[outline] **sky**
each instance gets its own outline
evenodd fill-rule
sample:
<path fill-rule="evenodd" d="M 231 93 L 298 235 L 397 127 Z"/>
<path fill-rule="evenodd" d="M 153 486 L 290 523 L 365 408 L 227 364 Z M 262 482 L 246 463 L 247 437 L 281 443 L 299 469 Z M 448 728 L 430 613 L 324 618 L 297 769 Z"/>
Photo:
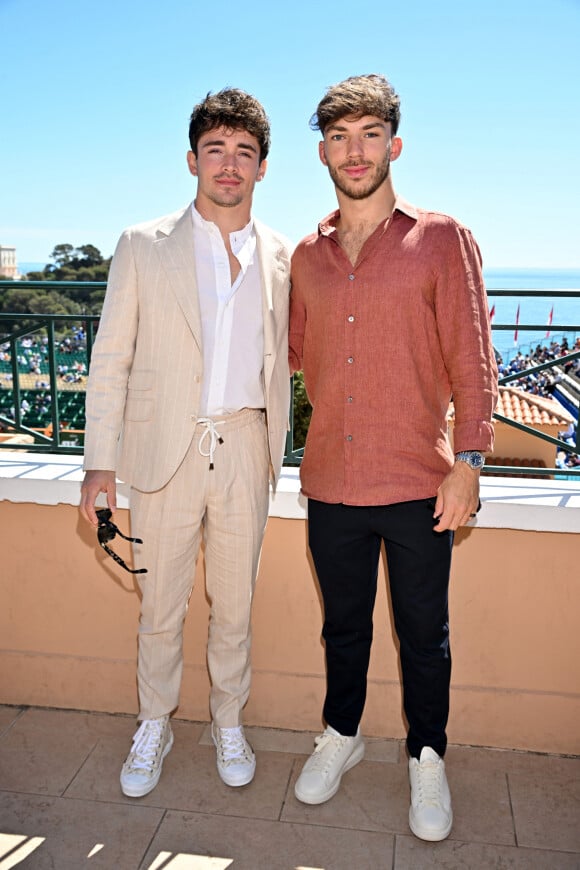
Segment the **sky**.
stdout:
<path fill-rule="evenodd" d="M 0 0 L 2 132 L 0 136 L 0 245 L 15 245 L 19 262 L 48 263 L 55 244 L 94 244 L 108 257 L 124 227 L 172 212 L 194 199 L 196 185 L 186 166 L 188 120 L 193 106 L 209 92 L 233 85 L 254 94 L 265 106 L 272 124 L 272 146 L 266 178 L 255 189 L 254 214 L 297 242 L 336 206 L 334 189 L 317 153 L 318 135 L 307 125 L 327 87 L 349 76 L 373 72 L 385 73 L 401 97 L 403 153 L 392 169 L 396 192 L 418 206 L 451 214 L 471 228 L 481 248 L 486 268 L 580 268 L 580 0 L 372 0 L 321 2 L 314 0 L 264 4 L 179 0 Z"/>

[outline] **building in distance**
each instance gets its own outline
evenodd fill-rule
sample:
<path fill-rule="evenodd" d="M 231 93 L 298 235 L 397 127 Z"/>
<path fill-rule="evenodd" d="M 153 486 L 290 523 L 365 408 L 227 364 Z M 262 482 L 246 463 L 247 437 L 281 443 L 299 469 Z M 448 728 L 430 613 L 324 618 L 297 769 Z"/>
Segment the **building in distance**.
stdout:
<path fill-rule="evenodd" d="M 0 245 L 0 276 L 10 279 L 16 279 L 20 277 L 18 271 L 16 255 L 16 248 L 13 246 Z"/>

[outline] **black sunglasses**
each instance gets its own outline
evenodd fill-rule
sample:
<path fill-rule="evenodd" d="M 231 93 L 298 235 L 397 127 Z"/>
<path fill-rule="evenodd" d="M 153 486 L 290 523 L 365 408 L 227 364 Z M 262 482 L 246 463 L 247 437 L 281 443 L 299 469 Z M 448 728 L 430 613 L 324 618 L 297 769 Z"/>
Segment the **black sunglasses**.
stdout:
<path fill-rule="evenodd" d="M 98 523 L 97 533 L 99 544 L 109 556 L 129 573 L 138 574 L 147 573 L 147 569 L 143 568 L 137 569 L 131 569 L 120 556 L 115 553 L 111 548 L 107 546 L 108 542 L 113 540 L 118 533 L 124 540 L 135 543 L 143 543 L 142 539 L 125 536 L 115 524 L 111 520 L 112 513 L 110 509 L 98 509 L 96 512 Z"/>

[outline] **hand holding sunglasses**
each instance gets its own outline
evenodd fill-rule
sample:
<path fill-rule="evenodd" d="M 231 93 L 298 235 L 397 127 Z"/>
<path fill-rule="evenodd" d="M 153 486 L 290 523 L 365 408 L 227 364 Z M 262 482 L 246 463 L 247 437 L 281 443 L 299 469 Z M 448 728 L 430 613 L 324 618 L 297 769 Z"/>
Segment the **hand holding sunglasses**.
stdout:
<path fill-rule="evenodd" d="M 129 573 L 138 574 L 147 573 L 147 569 L 143 568 L 137 569 L 131 569 L 121 557 L 114 552 L 111 548 L 107 546 L 108 542 L 113 540 L 118 533 L 124 540 L 135 543 L 143 543 L 143 539 L 125 536 L 111 519 L 112 513 L 109 508 L 95 510 L 98 521 L 97 533 L 99 544 L 109 556 Z"/>

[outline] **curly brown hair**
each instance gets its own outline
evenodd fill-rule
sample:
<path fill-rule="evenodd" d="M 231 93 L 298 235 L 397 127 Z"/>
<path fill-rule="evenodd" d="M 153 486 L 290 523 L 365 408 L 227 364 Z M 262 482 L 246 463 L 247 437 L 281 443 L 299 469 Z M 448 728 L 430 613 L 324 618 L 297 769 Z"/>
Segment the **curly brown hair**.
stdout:
<path fill-rule="evenodd" d="M 258 141 L 260 149 L 260 162 L 266 158 L 270 148 L 270 122 L 263 107 L 256 98 L 238 89 L 227 87 L 214 94 L 209 92 L 204 100 L 195 106 L 190 118 L 189 135 L 191 149 L 197 157 L 197 146 L 200 136 L 211 130 L 222 127 L 228 130 L 244 130 L 255 137 Z"/>
<path fill-rule="evenodd" d="M 349 77 L 343 81 L 329 87 L 310 120 L 310 127 L 314 130 L 319 130 L 323 135 L 328 126 L 338 120 L 347 116 L 358 118 L 368 115 L 379 117 L 390 123 L 393 135 L 397 132 L 400 120 L 400 100 L 394 89 L 387 79 L 380 73 Z"/>

